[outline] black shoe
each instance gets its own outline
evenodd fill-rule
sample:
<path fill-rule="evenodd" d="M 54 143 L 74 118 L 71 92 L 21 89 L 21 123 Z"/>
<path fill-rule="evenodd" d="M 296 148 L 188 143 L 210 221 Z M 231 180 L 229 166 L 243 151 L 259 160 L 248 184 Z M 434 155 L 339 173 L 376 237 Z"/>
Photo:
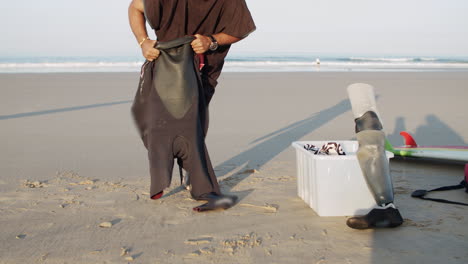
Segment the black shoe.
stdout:
<path fill-rule="evenodd" d="M 370 211 L 367 215 L 354 217 L 349 218 L 346 223 L 350 228 L 357 229 L 380 228 L 393 228 L 399 226 L 403 223 L 403 219 L 401 215 L 397 209 L 390 207 L 383 209 L 377 208 Z"/>
<path fill-rule="evenodd" d="M 207 193 L 193 199 L 198 200 L 206 201 L 208 202 L 204 204 L 193 208 L 194 211 L 202 212 L 205 211 L 220 209 L 227 209 L 231 207 L 235 204 L 237 200 L 237 196 L 229 195 L 219 195 L 215 193 Z"/>

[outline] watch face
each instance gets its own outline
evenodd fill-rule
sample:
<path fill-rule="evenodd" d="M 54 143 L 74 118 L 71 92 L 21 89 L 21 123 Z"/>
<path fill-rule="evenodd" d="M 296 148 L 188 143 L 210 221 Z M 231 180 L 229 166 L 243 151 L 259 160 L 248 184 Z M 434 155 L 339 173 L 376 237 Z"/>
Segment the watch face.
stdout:
<path fill-rule="evenodd" d="M 218 47 L 218 43 L 216 42 L 212 42 L 209 47 L 209 49 L 213 51 L 217 49 Z"/>

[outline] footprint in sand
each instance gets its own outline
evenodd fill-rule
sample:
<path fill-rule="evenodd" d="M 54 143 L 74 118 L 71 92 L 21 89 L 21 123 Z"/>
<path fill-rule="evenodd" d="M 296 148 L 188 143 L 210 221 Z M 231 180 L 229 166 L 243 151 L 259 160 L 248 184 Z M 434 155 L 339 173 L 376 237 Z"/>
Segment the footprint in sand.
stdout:
<path fill-rule="evenodd" d="M 193 252 L 188 255 L 191 256 L 197 256 L 206 255 L 210 255 L 214 253 L 215 253 L 215 248 L 211 247 L 207 247 L 200 249 Z"/>
<path fill-rule="evenodd" d="M 245 235 L 238 238 L 231 239 L 225 240 L 221 243 L 224 247 L 224 251 L 232 255 L 236 253 L 239 250 L 243 248 L 253 248 L 261 245 L 263 241 L 262 238 L 258 237 L 256 233 L 255 232 L 251 232 L 251 233 Z"/>

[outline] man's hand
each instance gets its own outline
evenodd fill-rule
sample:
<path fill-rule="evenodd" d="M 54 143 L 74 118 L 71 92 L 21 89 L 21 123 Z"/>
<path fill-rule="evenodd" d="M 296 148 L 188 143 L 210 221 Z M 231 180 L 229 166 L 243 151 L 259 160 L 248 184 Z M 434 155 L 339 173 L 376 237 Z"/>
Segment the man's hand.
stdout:
<path fill-rule="evenodd" d="M 152 61 L 158 58 L 160 54 L 160 51 L 154 47 L 156 40 L 152 40 L 148 39 L 149 40 L 144 41 L 141 46 L 143 55 L 148 61 Z"/>
<path fill-rule="evenodd" d="M 196 54 L 202 54 L 206 52 L 208 50 L 211 43 L 212 42 L 210 37 L 198 34 L 193 35 L 196 39 L 191 42 L 192 49 L 193 49 Z"/>

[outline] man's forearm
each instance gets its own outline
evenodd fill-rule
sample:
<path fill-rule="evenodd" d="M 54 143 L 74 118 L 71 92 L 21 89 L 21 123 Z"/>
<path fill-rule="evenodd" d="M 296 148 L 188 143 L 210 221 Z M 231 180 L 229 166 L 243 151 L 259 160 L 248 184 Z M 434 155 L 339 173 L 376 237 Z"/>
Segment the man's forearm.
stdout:
<path fill-rule="evenodd" d="M 148 34 L 146 28 L 146 22 L 142 6 L 139 5 L 138 1 L 132 1 L 128 9 L 128 11 L 129 23 L 132 31 L 138 43 L 141 43 L 144 39 L 148 37 Z"/>
<path fill-rule="evenodd" d="M 128 9 L 129 23 L 132 31 L 134 35 L 142 50 L 142 54 L 148 61 L 152 61 L 156 59 L 159 55 L 159 50 L 155 49 L 154 46 L 156 42 L 155 40 L 150 40 L 147 33 L 146 26 L 146 21 L 145 19 L 143 1 L 141 0 L 132 0 L 132 1 Z"/>
<path fill-rule="evenodd" d="M 241 40 L 242 39 L 223 33 L 217 33 L 219 34 L 214 34 L 213 37 L 215 38 L 219 45 L 227 45 L 232 44 Z"/>

